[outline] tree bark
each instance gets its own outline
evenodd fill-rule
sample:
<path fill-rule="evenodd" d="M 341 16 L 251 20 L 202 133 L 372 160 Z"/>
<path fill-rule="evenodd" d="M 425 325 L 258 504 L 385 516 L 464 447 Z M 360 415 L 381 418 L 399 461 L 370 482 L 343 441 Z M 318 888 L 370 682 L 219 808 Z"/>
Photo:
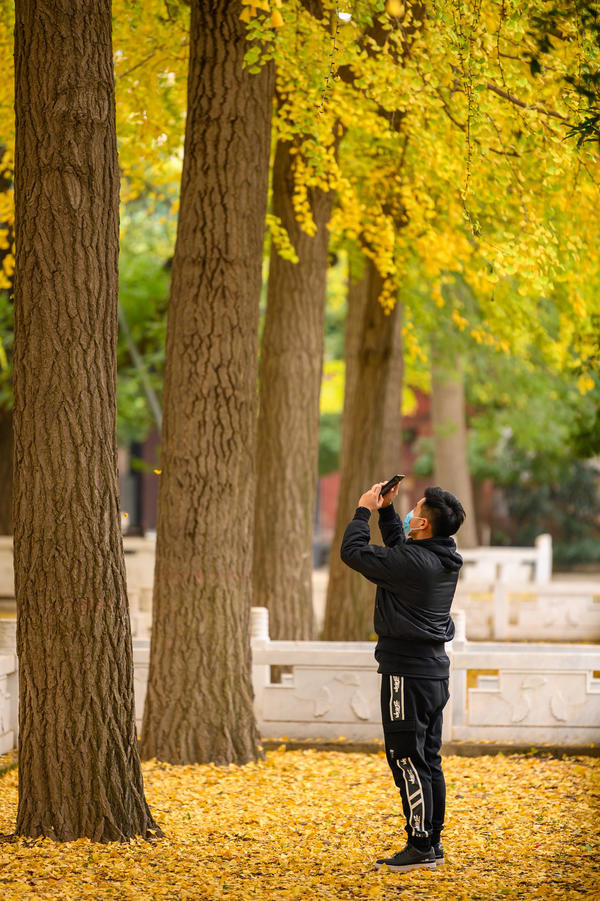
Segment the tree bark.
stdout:
<path fill-rule="evenodd" d="M 330 640 L 366 640 L 372 632 L 374 586 L 343 563 L 338 554 L 345 528 L 352 517 L 360 495 L 376 481 L 385 480 L 400 470 L 402 437 L 401 428 L 401 409 L 403 370 L 402 337 L 402 308 L 398 302 L 391 314 L 386 315 L 378 300 L 382 286 L 382 280 L 373 262 L 365 258 L 365 273 L 359 282 L 349 284 L 346 332 L 346 379 L 342 427 L 341 476 L 334 540 L 331 551 L 329 577 L 323 638 Z M 379 514 L 372 514 L 370 522 L 372 543 L 382 543 L 377 523 Z"/>
<path fill-rule="evenodd" d="M 12 410 L 0 409 L 0 535 L 12 535 L 12 507 L 13 485 L 13 415 Z"/>
<path fill-rule="evenodd" d="M 475 510 L 471 478 L 468 461 L 468 443 L 463 369 L 459 358 L 454 359 L 451 365 L 445 364 L 434 349 L 432 353 L 432 383 L 431 410 L 434 450 L 434 472 L 436 484 L 456 495 L 461 502 L 466 512 L 466 518 L 458 534 L 457 539 L 461 547 L 468 548 L 478 546 Z"/>
<path fill-rule="evenodd" d="M 194 762 L 245 763 L 258 755 L 251 677 L 250 626 L 257 400 L 258 319 L 268 178 L 273 76 L 271 66 L 254 76 L 241 66 L 247 46 L 239 2 L 193 0 L 191 18 L 188 105 L 180 211 L 168 315 L 156 562 L 153 605 L 154 615 L 149 678 L 142 738 L 142 755 L 181 764 Z"/>
<path fill-rule="evenodd" d="M 318 472 L 319 406 L 324 340 L 324 319 L 328 254 L 328 224 L 332 207 L 332 195 L 319 189 L 309 190 L 309 199 L 317 231 L 312 237 L 302 231 L 297 222 L 292 202 L 293 188 L 293 160 L 291 143 L 279 141 L 276 150 L 272 181 L 273 211 L 282 221 L 298 256 L 297 264 L 283 259 L 273 246 L 271 250 L 266 313 L 261 349 L 260 380 L 260 405 L 257 453 L 257 490 L 255 511 L 253 589 L 254 603 L 269 607 L 270 615 L 270 635 L 276 639 L 312 639 L 312 548 Z"/>
<path fill-rule="evenodd" d="M 135 726 L 132 647 L 119 510 L 116 433 L 117 283 L 119 183 L 109 0 L 78 0 L 67 5 L 50 0 L 17 0 L 15 32 L 16 94 L 16 259 L 14 380 L 14 551 L 19 669 L 19 796 L 16 833 L 65 841 L 85 837 L 102 842 L 146 836 L 157 830 L 144 797 Z"/>

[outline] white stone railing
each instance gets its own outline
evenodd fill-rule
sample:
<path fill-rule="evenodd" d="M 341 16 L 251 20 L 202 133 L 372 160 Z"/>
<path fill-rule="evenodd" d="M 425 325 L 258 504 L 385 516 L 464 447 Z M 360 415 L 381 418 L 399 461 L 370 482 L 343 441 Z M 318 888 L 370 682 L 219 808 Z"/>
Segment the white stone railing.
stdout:
<path fill-rule="evenodd" d="M 600 741 L 600 646 L 502 643 L 455 641 L 451 654 L 452 665 L 451 686 L 451 738 L 455 741 L 501 741 L 531 744 L 548 743 L 567 746 L 594 743 Z"/>
<path fill-rule="evenodd" d="M 492 582 L 497 580 L 502 581 L 532 582 L 542 584 L 550 581 L 552 576 L 552 538 L 548 533 L 537 536 L 534 547 L 514 547 L 484 546 L 468 549 L 457 548 L 463 559 L 463 567 L 461 571 L 461 581 Z"/>
<path fill-rule="evenodd" d="M 481 584 L 465 582 L 459 582 L 454 604 L 466 612 L 467 636 L 470 640 L 600 642 L 600 582 L 585 582 L 567 581 L 549 583 L 542 585 L 498 582 Z"/>
<path fill-rule="evenodd" d="M 444 713 L 444 741 L 502 740 L 507 742 L 575 745 L 600 741 L 600 646 L 467 642 L 464 612 L 455 610 L 456 637 L 446 648 L 451 661 L 451 698 Z M 373 657 L 374 643 L 302 642 L 270 641 L 265 633 L 263 613 L 263 624 L 253 635 L 253 676 L 256 714 L 263 737 L 324 738 L 372 739 L 381 737 L 379 702 L 379 679 Z M 293 673 L 283 676 L 281 684 L 270 684 L 269 673 L 271 665 L 293 666 Z"/>
<path fill-rule="evenodd" d="M 446 647 L 451 661 L 450 699 L 444 713 L 444 741 L 498 741 L 528 744 L 583 745 L 600 741 L 600 645 L 530 644 L 467 641 L 464 634 L 465 619 L 462 610 L 453 613 L 457 628 L 454 641 Z M 370 740 L 381 737 L 379 684 L 372 642 L 311 642 L 271 641 L 268 636 L 268 614 L 265 608 L 252 608 L 252 671 L 257 722 L 263 738 L 333 739 Z M 5 751 L 13 747 L 17 737 L 17 663 L 14 651 L 14 634 L 8 628 L 0 632 L 0 750 Z M 149 664 L 149 639 L 133 639 L 135 694 L 138 731 L 141 727 Z M 291 667 L 278 684 L 270 682 L 271 666 Z"/>
<path fill-rule="evenodd" d="M 128 589 L 128 596 L 130 612 L 130 618 L 132 634 L 134 638 L 149 639 L 151 635 L 152 623 L 152 604 L 153 588 Z"/>
<path fill-rule="evenodd" d="M 18 729 L 18 695 L 17 662 L 16 654 L 7 652 L 0 647 L 0 754 L 8 753 L 16 746 Z"/>

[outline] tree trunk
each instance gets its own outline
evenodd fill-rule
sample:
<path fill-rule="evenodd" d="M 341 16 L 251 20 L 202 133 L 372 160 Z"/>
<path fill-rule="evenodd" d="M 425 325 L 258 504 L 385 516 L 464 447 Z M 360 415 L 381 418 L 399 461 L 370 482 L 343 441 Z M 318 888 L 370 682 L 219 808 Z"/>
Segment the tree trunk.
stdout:
<path fill-rule="evenodd" d="M 260 393 L 257 457 L 257 488 L 255 514 L 253 588 L 254 603 L 269 607 L 270 633 L 274 639 L 310 639 L 312 635 L 312 546 L 318 472 L 319 406 L 324 336 L 324 318 L 328 253 L 328 222 L 331 214 L 332 196 L 318 189 L 309 190 L 309 199 L 317 231 L 314 237 L 307 235 L 297 223 L 292 202 L 293 188 L 293 159 L 290 142 L 278 141 L 273 173 L 273 212 L 282 220 L 299 259 L 297 264 L 283 259 L 273 246 L 271 251 L 266 314 L 261 350 Z"/>
<path fill-rule="evenodd" d="M 103 842 L 148 835 L 157 829 L 144 798 L 135 727 L 132 648 L 119 511 L 116 434 L 117 279 L 119 183 L 109 0 L 57 4 L 52 0 L 17 0 L 15 34 L 16 92 L 16 254 L 14 388 L 14 551 L 19 669 L 19 798 L 16 833 L 65 841 L 84 837 Z"/>
<path fill-rule="evenodd" d="M 478 546 L 475 510 L 467 451 L 467 434 L 464 383 L 464 376 L 460 360 L 456 358 L 451 366 L 441 362 L 434 349 L 432 367 L 432 386 L 431 409 L 434 450 L 435 483 L 456 495 L 461 502 L 466 512 L 466 518 L 458 534 L 457 539 L 463 549 Z"/>
<path fill-rule="evenodd" d="M 346 332 L 346 380 L 342 427 L 341 476 L 334 540 L 331 551 L 325 620 L 323 638 L 330 640 L 366 640 L 372 632 L 374 586 L 343 563 L 338 555 L 344 531 L 354 512 L 360 495 L 375 482 L 385 480 L 400 470 L 401 450 L 401 410 L 403 367 L 402 342 L 402 310 L 399 302 L 390 315 L 386 315 L 378 300 L 382 285 L 382 279 L 373 263 L 366 258 L 364 275 L 360 281 L 349 286 Z M 377 523 L 378 514 L 372 514 L 370 522 L 372 543 L 382 543 Z"/>
<path fill-rule="evenodd" d="M 187 120 L 180 211 L 168 315 L 156 562 L 153 605 L 154 615 L 149 678 L 142 738 L 142 755 L 181 764 L 194 762 L 245 763 L 258 754 L 251 679 L 250 620 L 257 402 L 258 319 L 268 178 L 273 75 L 271 66 L 254 76 L 241 66 L 247 47 L 240 3 L 221 1 L 210 3 L 192 2 Z"/>
<path fill-rule="evenodd" d="M 0 535 L 12 535 L 12 505 L 13 483 L 13 415 L 12 410 L 0 409 Z"/>

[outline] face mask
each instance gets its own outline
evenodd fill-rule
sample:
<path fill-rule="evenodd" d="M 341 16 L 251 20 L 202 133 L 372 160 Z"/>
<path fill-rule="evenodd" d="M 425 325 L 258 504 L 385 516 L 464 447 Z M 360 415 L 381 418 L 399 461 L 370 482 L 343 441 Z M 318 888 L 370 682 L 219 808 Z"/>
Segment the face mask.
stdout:
<path fill-rule="evenodd" d="M 414 513 L 414 507 L 413 510 L 409 511 L 406 516 L 404 520 L 404 530 L 406 535 L 408 536 L 410 532 L 410 522 L 412 517 Z"/>

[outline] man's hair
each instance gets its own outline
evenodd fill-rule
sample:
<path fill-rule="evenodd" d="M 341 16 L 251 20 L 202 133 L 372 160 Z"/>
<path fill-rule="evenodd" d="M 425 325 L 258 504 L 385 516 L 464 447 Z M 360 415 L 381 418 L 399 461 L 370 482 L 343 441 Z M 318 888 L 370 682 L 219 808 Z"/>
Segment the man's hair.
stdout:
<path fill-rule="evenodd" d="M 439 487 L 428 487 L 425 491 L 425 503 L 421 509 L 421 514 L 429 520 L 434 536 L 448 537 L 456 533 L 464 521 L 466 514 L 459 500 L 451 493 Z"/>

